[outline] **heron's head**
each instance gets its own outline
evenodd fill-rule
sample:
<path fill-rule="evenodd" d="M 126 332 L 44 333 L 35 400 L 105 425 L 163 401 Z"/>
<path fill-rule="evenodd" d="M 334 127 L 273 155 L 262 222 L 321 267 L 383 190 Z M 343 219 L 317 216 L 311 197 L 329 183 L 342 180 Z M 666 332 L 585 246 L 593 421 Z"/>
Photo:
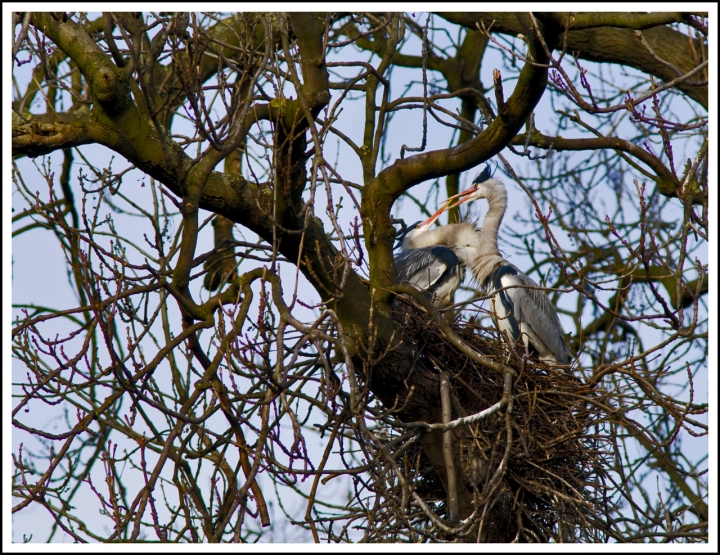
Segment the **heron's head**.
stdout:
<path fill-rule="evenodd" d="M 402 231 L 397 233 L 395 240 L 394 248 L 400 247 L 403 243 L 406 237 L 410 236 L 411 237 L 418 233 L 418 227 L 423 223 L 419 221 L 413 224 L 408 226 Z"/>
<path fill-rule="evenodd" d="M 404 232 L 396 236 L 395 249 L 399 246 L 404 246 L 408 240 L 411 240 L 415 237 L 428 231 L 445 209 L 444 205 L 434 214 L 429 218 L 427 220 L 410 225 Z"/>
<path fill-rule="evenodd" d="M 485 198 L 489 199 L 501 194 L 505 196 L 505 186 L 498 180 L 493 178 L 489 163 L 483 171 L 474 178 L 469 188 L 449 198 L 441 210 L 442 211 L 456 207 L 466 202 L 478 199 Z"/>

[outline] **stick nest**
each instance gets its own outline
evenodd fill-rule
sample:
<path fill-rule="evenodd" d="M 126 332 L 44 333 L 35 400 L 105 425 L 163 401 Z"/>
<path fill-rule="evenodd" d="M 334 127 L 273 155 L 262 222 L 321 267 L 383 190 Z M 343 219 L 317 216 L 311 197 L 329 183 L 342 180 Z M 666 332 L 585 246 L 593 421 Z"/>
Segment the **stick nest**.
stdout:
<path fill-rule="evenodd" d="M 512 348 L 502 340 L 496 330 L 478 326 L 479 314 L 468 317 L 465 311 L 451 323 L 456 335 L 485 357 L 512 368 L 516 373 L 512 383 L 512 408 L 508 420 L 507 407 L 475 424 L 460 427 L 453 431 L 455 465 L 463 483 L 472 487 L 475 504 L 497 504 L 499 497 L 511 502 L 517 525 L 516 541 L 602 541 L 602 504 L 607 463 L 601 432 L 606 415 L 605 393 L 599 388 L 588 386 L 578 376 L 577 370 L 547 364 L 524 357 L 524 347 Z M 478 413 L 500 401 L 503 394 L 504 375 L 479 364 L 454 346 L 424 309 L 406 297 L 398 297 L 396 317 L 403 323 L 405 341 L 412 342 L 418 349 L 417 368 L 432 372 L 447 371 L 451 377 L 453 419 Z M 440 518 L 445 517 L 447 495 L 441 481 L 420 445 L 416 443 L 399 460 L 416 491 Z M 476 541 L 473 536 L 464 541 Z"/>

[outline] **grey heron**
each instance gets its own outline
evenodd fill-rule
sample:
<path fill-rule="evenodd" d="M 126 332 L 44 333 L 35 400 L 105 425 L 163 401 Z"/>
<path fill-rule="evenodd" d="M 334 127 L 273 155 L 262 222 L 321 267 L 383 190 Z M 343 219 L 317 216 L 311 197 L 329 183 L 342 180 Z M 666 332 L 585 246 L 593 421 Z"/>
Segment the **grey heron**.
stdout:
<path fill-rule="evenodd" d="M 441 307 L 449 303 L 455 291 L 462 281 L 464 274 L 464 267 L 472 261 L 480 243 L 480 232 L 473 223 L 467 222 L 442 226 L 431 229 L 432 225 L 445 209 L 444 206 L 427 220 L 412 226 L 399 240 L 402 249 L 395 257 L 399 283 L 408 283 L 432 296 L 434 305 Z"/>
<path fill-rule="evenodd" d="M 487 199 L 489 208 L 482 225 L 482 239 L 468 265 L 480 288 L 491 296 L 491 311 L 500 331 L 506 333 L 509 340 L 515 342 L 521 338 L 528 354 L 534 351 L 540 360 L 568 365 L 573 357 L 564 337 L 564 333 L 555 308 L 539 285 L 501 255 L 498 248 L 498 230 L 507 206 L 507 193 L 504 184 L 491 176 L 489 164 L 483 172 L 476 176 L 470 188 L 448 199 L 440 212 L 472 200 L 483 198 Z"/>

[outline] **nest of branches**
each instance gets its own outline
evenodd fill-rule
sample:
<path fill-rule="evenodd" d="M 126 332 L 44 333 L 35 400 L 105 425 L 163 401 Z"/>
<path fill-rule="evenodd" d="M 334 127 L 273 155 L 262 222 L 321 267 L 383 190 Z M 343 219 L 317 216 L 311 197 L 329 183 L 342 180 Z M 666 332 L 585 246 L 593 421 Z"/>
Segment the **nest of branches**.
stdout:
<path fill-rule="evenodd" d="M 482 315 L 464 311 L 449 322 L 456 337 L 451 340 L 441 329 L 437 320 L 411 298 L 399 297 L 396 316 L 403 323 L 404 339 L 417 347 L 417 371 L 444 373 L 449 376 L 452 420 L 469 417 L 503 402 L 502 408 L 471 423 L 455 427 L 451 432 L 458 487 L 471 502 L 462 510 L 463 493 L 459 492 L 462 520 L 459 527 L 445 529 L 446 538 L 454 530 L 467 541 L 476 541 L 483 526 L 500 525 L 502 521 L 488 522 L 491 508 L 505 503 L 505 518 L 510 514 L 515 537 L 505 541 L 539 542 L 601 541 L 605 474 L 608 466 L 602 432 L 605 392 L 578 379 L 576 369 L 549 365 L 526 357 L 523 346 L 512 348 L 502 340 L 497 331 L 477 324 Z M 447 478 L 431 463 L 424 447 L 418 442 L 397 458 L 406 480 L 440 520 L 448 517 Z M 511 386 L 503 373 L 479 363 L 456 347 L 457 337 L 486 359 L 513 370 Z M 440 526 L 432 515 L 427 515 L 429 527 Z"/>

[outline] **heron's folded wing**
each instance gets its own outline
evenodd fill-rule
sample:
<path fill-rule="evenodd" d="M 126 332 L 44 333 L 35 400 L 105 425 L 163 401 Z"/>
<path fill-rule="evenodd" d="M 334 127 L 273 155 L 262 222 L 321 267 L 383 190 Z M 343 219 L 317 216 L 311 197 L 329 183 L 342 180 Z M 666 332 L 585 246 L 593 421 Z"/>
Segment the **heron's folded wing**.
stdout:
<path fill-rule="evenodd" d="M 421 290 L 428 291 L 434 291 L 454 274 L 458 272 L 460 265 L 459 261 L 453 251 L 449 248 L 441 246 L 434 246 L 415 249 L 404 249 L 395 256 L 395 262 L 398 273 L 398 283 L 408 283 Z"/>
<path fill-rule="evenodd" d="M 531 327 L 534 332 L 559 361 L 565 363 L 570 362 L 572 356 L 565 342 L 564 333 L 555 308 L 545 293 L 540 289 L 532 289 L 541 287 L 528 276 L 518 270 L 516 274 L 507 274 L 502 277 L 502 285 L 506 287 L 513 286 L 507 292 L 522 315 L 521 317 L 525 324 Z"/>

